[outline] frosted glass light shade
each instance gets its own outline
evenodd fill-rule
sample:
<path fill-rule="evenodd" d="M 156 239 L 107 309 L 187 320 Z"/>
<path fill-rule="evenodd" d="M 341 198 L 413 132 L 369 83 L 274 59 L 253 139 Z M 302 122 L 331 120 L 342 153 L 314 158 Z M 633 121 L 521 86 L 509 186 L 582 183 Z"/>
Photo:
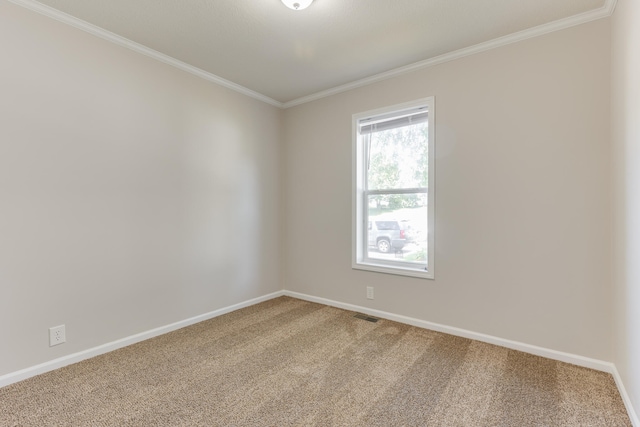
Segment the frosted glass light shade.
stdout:
<path fill-rule="evenodd" d="M 311 4 L 313 0 L 282 0 L 283 4 L 284 4 L 291 9 L 296 10 L 301 10 L 306 8 Z"/>

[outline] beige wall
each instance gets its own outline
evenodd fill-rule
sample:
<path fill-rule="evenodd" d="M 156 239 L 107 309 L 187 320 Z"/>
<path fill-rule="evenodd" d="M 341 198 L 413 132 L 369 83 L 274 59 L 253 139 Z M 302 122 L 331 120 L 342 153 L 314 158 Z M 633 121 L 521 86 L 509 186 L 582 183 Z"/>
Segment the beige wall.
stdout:
<path fill-rule="evenodd" d="M 615 296 L 614 302 L 616 349 L 614 360 L 637 414 L 640 414 L 640 213 L 640 14 L 640 3 L 634 0 L 618 0 L 612 23 L 612 106 L 611 113 L 614 154 L 613 158 L 614 184 L 613 188 L 615 216 L 614 240 Z"/>
<path fill-rule="evenodd" d="M 609 107 L 610 99 L 610 21 L 601 20 L 461 59 L 288 109 L 284 113 L 284 167 L 285 174 L 284 281 L 287 290 L 367 307 L 606 361 L 612 358 L 611 324 L 610 147 Z M 436 281 L 351 270 L 351 114 L 434 95 L 436 106 Z M 365 286 L 375 286 L 375 301 L 365 299 Z"/>
<path fill-rule="evenodd" d="M 280 110 L 218 86 L 2 0 L 0 10 L 0 323 L 3 329 L 0 357 L 0 375 L 280 290 L 279 278 L 279 172 Z M 48 348 L 48 327 L 66 323 L 68 343 Z"/>

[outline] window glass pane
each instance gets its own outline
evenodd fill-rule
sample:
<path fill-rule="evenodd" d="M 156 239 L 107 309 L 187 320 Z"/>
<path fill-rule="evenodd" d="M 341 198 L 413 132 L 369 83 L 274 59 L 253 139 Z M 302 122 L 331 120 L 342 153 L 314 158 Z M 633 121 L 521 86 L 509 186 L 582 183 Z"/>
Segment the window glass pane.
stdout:
<path fill-rule="evenodd" d="M 352 211 L 353 229 L 352 268 L 429 279 L 435 279 L 434 228 L 434 199 L 434 190 L 435 104 L 433 96 L 409 102 L 353 115 L 353 182 L 354 207 Z"/>
<path fill-rule="evenodd" d="M 427 193 L 418 194 L 405 194 L 369 195 L 368 200 L 367 252 L 368 258 L 392 261 L 399 261 L 420 264 L 427 264 L 427 239 L 428 235 L 427 208 Z"/>
<path fill-rule="evenodd" d="M 371 133 L 364 135 L 364 143 L 368 145 L 368 164 L 367 177 L 368 189 L 373 190 L 411 188 L 427 187 L 428 171 L 428 159 L 427 122 L 415 124 Z"/>

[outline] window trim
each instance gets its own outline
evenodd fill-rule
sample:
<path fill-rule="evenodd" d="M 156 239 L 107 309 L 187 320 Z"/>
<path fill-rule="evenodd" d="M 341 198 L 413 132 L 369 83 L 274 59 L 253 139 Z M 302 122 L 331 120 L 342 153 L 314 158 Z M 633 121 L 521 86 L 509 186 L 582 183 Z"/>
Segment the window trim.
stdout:
<path fill-rule="evenodd" d="M 382 273 L 430 279 L 435 279 L 435 97 L 431 96 L 413 101 L 359 113 L 352 116 L 352 268 Z M 364 168 L 364 146 L 359 144 L 358 131 L 358 124 L 360 120 L 370 117 L 383 115 L 425 106 L 427 107 L 428 137 L 428 186 L 427 199 L 428 213 L 427 224 L 428 230 L 427 243 L 428 247 L 427 260 L 427 270 L 402 263 L 394 261 L 375 260 L 368 257 L 366 253 L 368 246 L 365 241 L 368 222 L 368 211 L 364 200 L 366 176 Z M 376 190 L 368 190 L 369 194 Z"/>

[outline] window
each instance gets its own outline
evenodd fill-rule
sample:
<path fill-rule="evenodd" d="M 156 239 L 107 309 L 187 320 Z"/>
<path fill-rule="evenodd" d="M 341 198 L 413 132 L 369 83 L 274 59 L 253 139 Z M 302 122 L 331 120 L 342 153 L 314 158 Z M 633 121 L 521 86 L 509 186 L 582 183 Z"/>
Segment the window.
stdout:
<path fill-rule="evenodd" d="M 426 278 L 434 278 L 434 171 L 434 98 L 430 97 L 413 102 L 373 111 L 353 115 L 353 268 Z"/>

